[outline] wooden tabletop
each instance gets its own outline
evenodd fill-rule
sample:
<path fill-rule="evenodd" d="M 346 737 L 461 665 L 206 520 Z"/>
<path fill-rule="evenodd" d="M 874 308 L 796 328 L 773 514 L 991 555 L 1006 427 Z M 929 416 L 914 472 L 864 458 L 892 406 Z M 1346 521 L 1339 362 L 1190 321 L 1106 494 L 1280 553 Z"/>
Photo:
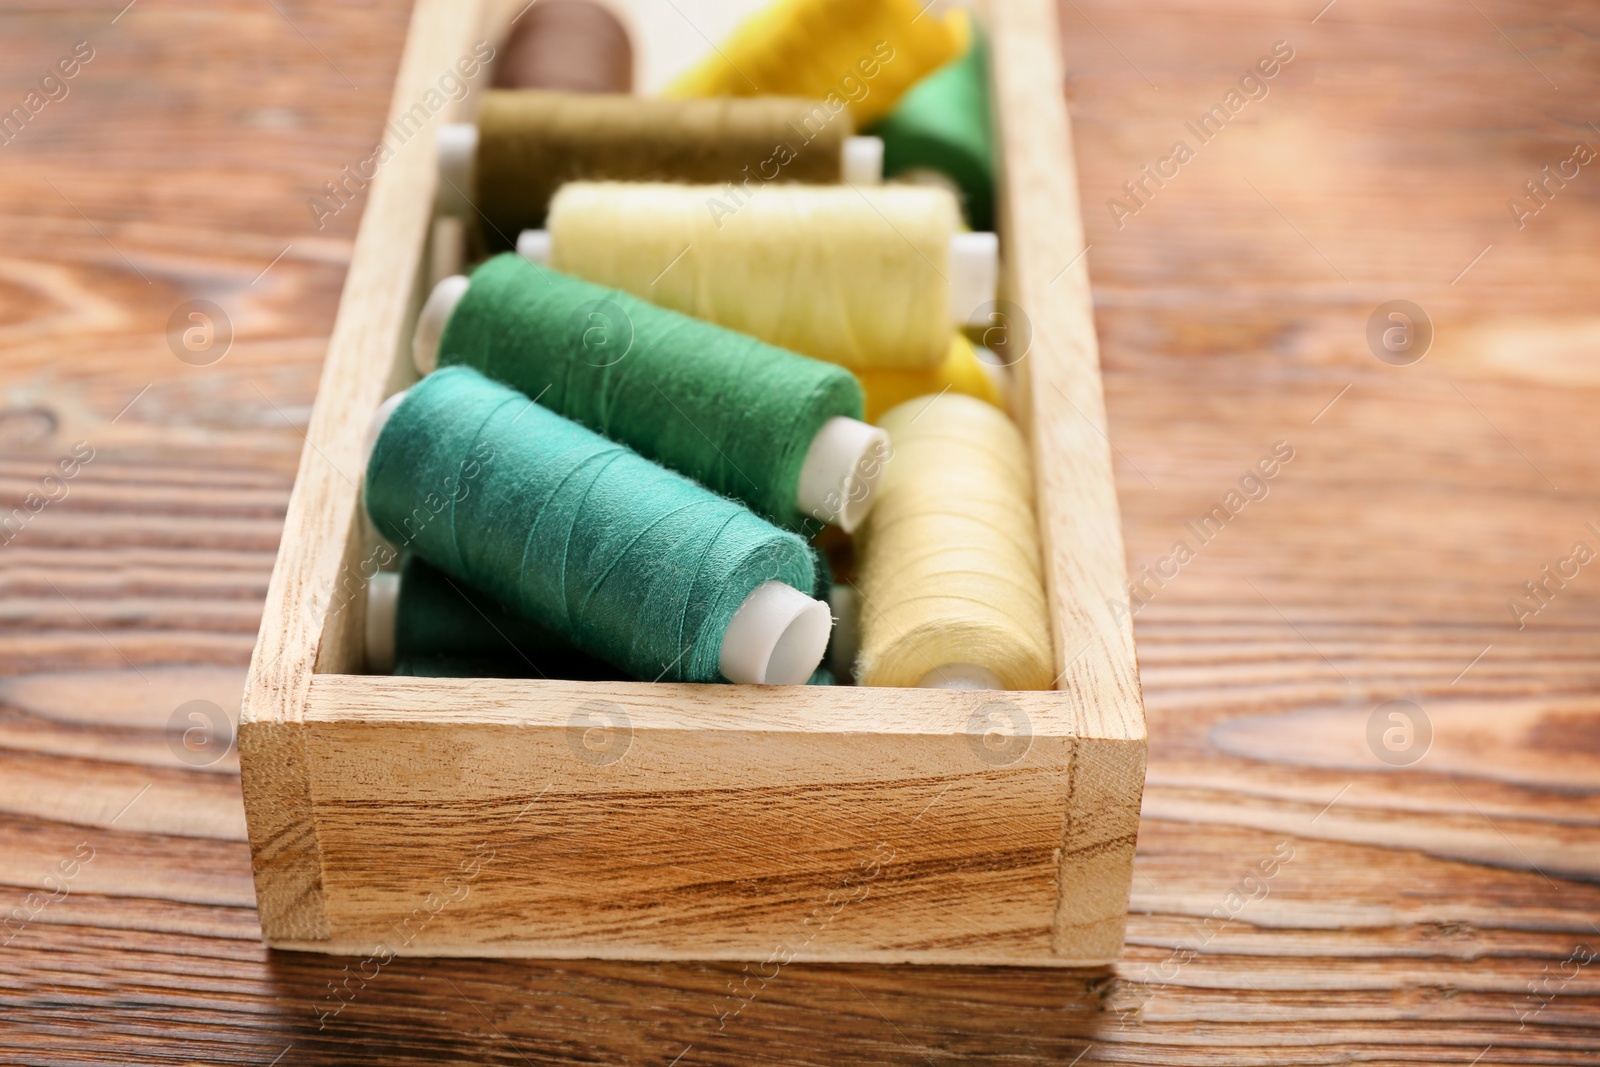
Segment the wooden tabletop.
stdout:
<path fill-rule="evenodd" d="M 1150 730 L 1149 773 L 1125 955 L 1105 972 L 792 965 L 725 1024 L 736 965 L 357 959 L 269 953 L 260 946 L 231 731 L 209 708 L 235 709 L 361 202 L 317 222 L 306 201 L 372 153 L 406 25 L 405 4 L 114 3 L 0 12 L 0 107 L 20 106 L 59 61 L 88 55 L 0 149 L 0 503 L 0 675 L 0 1061 L 36 1063 L 677 1063 L 1584 1064 L 1600 1053 L 1600 481 L 1600 304 L 1595 297 L 1600 175 L 1574 148 L 1600 145 L 1594 6 L 1497 0 L 1166 3 L 1063 0 L 1066 57 L 1130 570 L 1150 574 L 1134 606 Z M 1391 300 L 1422 308 L 1434 337 L 1419 362 L 1421 318 L 1389 319 Z M 1279 42 L 1276 72 L 1227 95 Z"/>

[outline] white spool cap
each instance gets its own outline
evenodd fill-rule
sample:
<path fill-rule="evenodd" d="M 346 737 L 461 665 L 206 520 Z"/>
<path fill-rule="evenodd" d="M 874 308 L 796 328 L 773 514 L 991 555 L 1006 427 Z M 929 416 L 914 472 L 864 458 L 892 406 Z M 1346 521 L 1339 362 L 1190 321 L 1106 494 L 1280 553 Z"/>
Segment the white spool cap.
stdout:
<path fill-rule="evenodd" d="M 971 664 L 948 664 L 927 672 L 918 683 L 918 687 L 957 690 L 997 690 L 1005 688 L 1000 679 L 991 671 L 984 667 Z"/>
<path fill-rule="evenodd" d="M 963 232 L 953 235 L 949 248 L 949 291 L 951 319 L 957 326 L 972 323 L 978 309 L 996 300 L 999 274 L 999 250 L 997 234 L 990 232 Z"/>
<path fill-rule="evenodd" d="M 808 449 L 800 472 L 796 503 L 802 513 L 839 527 L 847 533 L 853 532 L 871 510 L 876 489 L 889 455 L 889 438 L 886 431 L 852 418 L 837 416 L 826 421 Z"/>
<path fill-rule="evenodd" d="M 376 442 L 384 426 L 393 412 L 403 401 L 409 390 L 404 390 L 391 396 L 381 403 L 370 420 L 363 440 L 362 465 L 364 470 L 370 458 Z"/>
<path fill-rule="evenodd" d="M 365 634 L 365 659 L 368 672 L 376 674 L 391 674 L 395 666 L 395 625 L 400 579 L 398 572 L 380 571 L 371 578 L 367 587 Z"/>
<path fill-rule="evenodd" d="M 516 244 L 516 251 L 523 258 L 536 265 L 549 266 L 552 258 L 552 243 L 549 231 L 538 229 L 526 229 L 519 234 Z"/>
<path fill-rule="evenodd" d="M 471 199 L 474 187 L 475 160 L 479 141 L 478 128 L 469 122 L 443 125 L 437 133 L 437 152 L 438 182 L 435 205 L 438 214 L 465 216 L 474 211 Z"/>
<path fill-rule="evenodd" d="M 465 275 L 453 275 L 442 280 L 434 287 L 419 314 L 412 338 L 413 363 L 420 375 L 430 374 L 437 366 L 439 344 L 446 325 L 454 309 L 469 288 L 470 281 Z"/>
<path fill-rule="evenodd" d="M 881 138 L 873 136 L 852 136 L 845 140 L 842 151 L 841 170 L 843 183 L 853 185 L 881 186 L 883 179 L 884 143 Z"/>
<path fill-rule="evenodd" d="M 833 623 L 827 605 L 780 581 L 768 580 L 752 591 L 735 613 L 722 640 L 719 656 L 719 669 L 724 676 L 736 684 L 797 685 L 806 683 L 821 662 Z"/>

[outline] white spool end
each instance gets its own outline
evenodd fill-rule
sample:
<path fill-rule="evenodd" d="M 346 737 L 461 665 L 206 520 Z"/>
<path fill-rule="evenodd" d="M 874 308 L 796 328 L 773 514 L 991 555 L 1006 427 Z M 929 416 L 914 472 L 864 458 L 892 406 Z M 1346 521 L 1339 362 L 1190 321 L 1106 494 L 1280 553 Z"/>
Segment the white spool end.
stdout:
<path fill-rule="evenodd" d="M 438 214 L 465 216 L 473 211 L 471 197 L 474 186 L 475 161 L 479 140 L 479 131 L 473 123 L 459 123 L 443 125 L 437 133 L 437 152 L 438 182 L 435 204 Z"/>
<path fill-rule="evenodd" d="M 367 589 L 365 632 L 365 658 L 368 671 L 375 674 L 391 674 L 395 666 L 395 624 L 401 576 L 396 572 L 380 571 L 370 579 Z"/>
<path fill-rule="evenodd" d="M 853 532 L 871 510 L 877 486 L 889 454 L 889 438 L 886 431 L 855 419 L 840 416 L 828 419 L 809 446 L 800 473 L 796 502 L 801 512 L 826 523 L 837 525 L 847 533 Z"/>
<path fill-rule="evenodd" d="M 833 622 L 827 605 L 784 583 L 770 579 L 753 590 L 734 614 L 722 641 L 719 656 L 720 673 L 736 684 L 805 685 L 817 668 L 825 652 Z"/>
<path fill-rule="evenodd" d="M 362 464 L 364 470 L 369 460 L 377 440 L 389 418 L 402 402 L 408 393 L 407 389 L 391 396 L 381 403 L 374 413 L 368 425 L 363 441 Z"/>
<path fill-rule="evenodd" d="M 951 319 L 957 326 L 971 324 L 978 309 L 996 300 L 999 274 L 999 248 L 997 234 L 990 232 L 964 232 L 953 235 L 949 248 L 949 291 Z"/>
<path fill-rule="evenodd" d="M 469 288 L 470 280 L 464 275 L 453 275 L 442 280 L 434 287 L 419 314 L 412 338 L 413 363 L 419 374 L 425 376 L 437 367 L 439 346 L 442 335 L 452 313 Z"/>
<path fill-rule="evenodd" d="M 927 672 L 918 683 L 918 687 L 954 690 L 999 690 L 1005 688 L 999 677 L 987 668 L 971 664 L 948 664 Z"/>
<path fill-rule="evenodd" d="M 843 182 L 852 185 L 881 185 L 883 181 L 884 143 L 881 138 L 873 136 L 851 136 L 844 141 L 841 162 L 841 173 Z"/>
<path fill-rule="evenodd" d="M 516 251 L 523 258 L 536 265 L 549 266 L 553 256 L 553 247 L 550 234 L 548 230 L 526 229 L 519 234 L 516 245 Z"/>

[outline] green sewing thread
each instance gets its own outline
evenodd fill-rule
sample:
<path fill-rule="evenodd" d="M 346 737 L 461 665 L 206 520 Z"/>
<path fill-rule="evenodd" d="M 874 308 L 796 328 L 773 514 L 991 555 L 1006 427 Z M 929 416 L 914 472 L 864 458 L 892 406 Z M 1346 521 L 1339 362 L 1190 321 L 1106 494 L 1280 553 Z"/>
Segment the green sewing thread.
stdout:
<path fill-rule="evenodd" d="M 971 45 L 965 55 L 917 83 L 884 120 L 868 131 L 884 141 L 884 173 L 887 178 L 915 169 L 933 170 L 949 177 L 962 192 L 969 226 L 983 232 L 994 228 L 994 151 L 990 112 L 986 40 L 974 19 Z"/>
<path fill-rule="evenodd" d="M 415 385 L 379 433 L 366 473 L 366 506 L 380 534 L 441 568 L 640 680 L 719 682 L 720 645 L 732 616 L 751 591 L 769 579 L 807 590 L 816 579 L 812 550 L 798 537 L 774 527 L 743 508 L 531 402 L 528 398 L 467 368 L 445 368 Z"/>
<path fill-rule="evenodd" d="M 627 294 L 582 282 L 508 253 L 488 260 L 473 273 L 470 287 L 453 312 L 440 339 L 439 365 L 467 365 L 520 390 L 546 407 L 696 480 L 718 493 L 744 500 L 760 514 L 785 527 L 798 528 L 809 520 L 796 506 L 800 470 L 811 442 L 829 417 L 862 417 L 862 392 L 854 376 L 840 367 L 799 356 L 738 333 L 652 305 Z"/>
<path fill-rule="evenodd" d="M 494 598 L 428 564 L 412 552 L 401 564 L 399 593 L 395 609 L 395 675 L 458 677 L 529 677 L 577 680 L 617 680 L 625 677 L 613 667 L 578 650 L 564 636 L 502 606 Z"/>

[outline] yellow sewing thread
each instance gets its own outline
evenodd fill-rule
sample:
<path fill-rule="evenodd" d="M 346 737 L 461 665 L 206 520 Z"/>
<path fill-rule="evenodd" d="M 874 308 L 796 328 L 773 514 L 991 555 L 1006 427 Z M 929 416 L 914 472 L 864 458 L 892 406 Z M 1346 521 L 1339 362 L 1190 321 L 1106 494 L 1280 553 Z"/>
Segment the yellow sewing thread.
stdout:
<path fill-rule="evenodd" d="M 860 538 L 857 583 L 861 596 L 861 644 L 856 673 L 859 685 L 913 686 L 939 668 L 964 663 L 991 670 L 1007 689 L 1050 689 L 1052 682 L 1051 649 L 1029 459 L 1022 436 L 997 408 L 971 397 L 949 394 L 915 399 L 888 412 L 880 423 L 889 431 L 894 451 L 878 489 L 878 500 Z"/>
<path fill-rule="evenodd" d="M 864 390 L 866 406 L 865 420 L 875 423 L 892 408 L 917 397 L 948 392 L 971 396 L 1002 408 L 1005 402 L 994 375 L 1006 373 L 1000 368 L 986 371 L 969 339 L 957 332 L 952 338 L 945 360 L 932 370 L 858 370 L 856 374 Z"/>
<path fill-rule="evenodd" d="M 748 18 L 707 58 L 665 90 L 670 97 L 789 95 L 823 100 L 834 115 L 848 106 L 860 126 L 887 114 L 905 91 L 927 74 L 966 52 L 971 29 L 964 12 L 954 11 L 942 17 L 924 13 L 922 0 L 779 0 Z"/>
<path fill-rule="evenodd" d="M 945 190 L 907 186 L 863 188 L 785 184 L 739 190 L 732 186 L 575 182 L 563 186 L 551 203 L 548 220 L 553 268 L 812 357 L 856 368 L 932 369 L 946 357 L 954 330 L 949 309 L 949 246 L 961 218 L 955 198 Z"/>

